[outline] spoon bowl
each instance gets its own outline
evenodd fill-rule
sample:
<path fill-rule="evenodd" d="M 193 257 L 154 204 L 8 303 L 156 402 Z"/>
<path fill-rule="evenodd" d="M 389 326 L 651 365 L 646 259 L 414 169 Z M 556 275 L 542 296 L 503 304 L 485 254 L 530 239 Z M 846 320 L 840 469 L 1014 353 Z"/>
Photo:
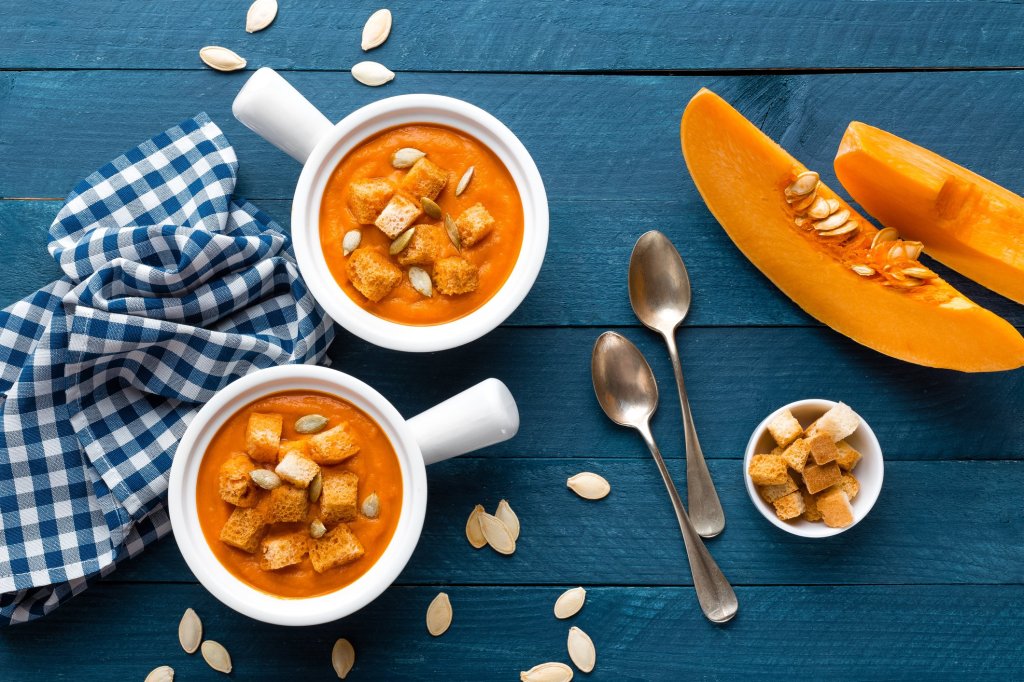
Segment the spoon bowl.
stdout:
<path fill-rule="evenodd" d="M 680 254 L 668 238 L 660 231 L 649 231 L 639 238 L 631 255 L 628 279 L 630 303 L 638 319 L 647 327 L 663 334 L 671 334 L 687 315 L 691 304 L 692 294 L 688 273 Z"/>
<path fill-rule="evenodd" d="M 596 396 L 605 414 L 616 424 L 636 428 L 642 424 L 646 424 L 656 409 L 658 401 L 658 389 L 653 373 L 644 358 L 637 352 L 630 352 L 636 348 L 623 337 L 614 333 L 604 333 L 596 342 L 592 357 L 592 373 Z"/>

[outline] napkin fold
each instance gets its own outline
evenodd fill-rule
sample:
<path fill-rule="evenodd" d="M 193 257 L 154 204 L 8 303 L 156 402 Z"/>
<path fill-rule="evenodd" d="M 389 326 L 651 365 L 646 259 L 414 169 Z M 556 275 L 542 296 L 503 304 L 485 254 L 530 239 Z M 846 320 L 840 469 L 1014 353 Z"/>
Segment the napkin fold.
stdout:
<path fill-rule="evenodd" d="M 65 276 L 0 312 L 0 618 L 10 625 L 45 615 L 171 530 L 164 502 L 174 449 L 192 416 L 216 391 L 254 369 L 289 363 L 321 362 L 333 338 L 332 324 L 300 278 L 288 236 L 270 217 L 245 200 L 233 197 L 238 165 L 234 151 L 218 127 L 203 113 L 150 139 L 99 169 L 74 188 L 49 230 L 49 250 Z"/>

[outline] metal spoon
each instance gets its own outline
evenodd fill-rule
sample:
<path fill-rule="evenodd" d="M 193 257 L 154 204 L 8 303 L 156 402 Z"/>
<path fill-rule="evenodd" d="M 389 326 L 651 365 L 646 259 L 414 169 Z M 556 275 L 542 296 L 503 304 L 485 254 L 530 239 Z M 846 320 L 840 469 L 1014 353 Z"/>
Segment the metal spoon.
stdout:
<path fill-rule="evenodd" d="M 662 456 L 650 430 L 649 421 L 657 406 L 658 389 L 650 366 L 637 348 L 625 338 L 613 332 L 606 332 L 597 339 L 592 356 L 592 375 L 595 392 L 602 409 L 613 422 L 636 429 L 641 435 L 655 460 L 672 502 L 682 534 L 698 600 L 706 617 L 714 623 L 726 622 L 736 615 L 738 604 L 734 591 L 708 551 L 690 520 L 676 490 Z"/>
<path fill-rule="evenodd" d="M 687 494 L 688 509 L 694 525 L 701 537 L 710 538 L 721 533 L 725 525 L 725 516 L 698 440 L 685 387 L 675 339 L 675 329 L 684 321 L 691 303 L 691 289 L 687 271 L 678 251 L 665 235 L 657 231 L 649 231 L 639 238 L 631 255 L 628 280 L 630 302 L 636 315 L 645 326 L 660 333 L 667 344 L 673 367 L 681 406 L 685 439 Z"/>

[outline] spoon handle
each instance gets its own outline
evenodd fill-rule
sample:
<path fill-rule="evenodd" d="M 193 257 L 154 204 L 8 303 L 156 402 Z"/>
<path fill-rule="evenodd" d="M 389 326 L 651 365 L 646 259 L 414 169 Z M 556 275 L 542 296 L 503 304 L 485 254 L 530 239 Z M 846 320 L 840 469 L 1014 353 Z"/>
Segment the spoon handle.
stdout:
<path fill-rule="evenodd" d="M 681 407 L 685 441 L 687 494 L 689 510 L 694 526 L 699 535 L 705 538 L 713 537 L 721 533 L 725 525 L 725 515 L 700 446 L 694 425 L 676 344 L 673 333 L 665 333 L 664 337 L 667 344 L 674 371 Z"/>
<path fill-rule="evenodd" d="M 663 458 L 650 431 L 649 425 L 645 423 L 637 427 L 649 449 L 656 463 L 673 505 L 682 534 L 698 601 L 706 617 L 713 622 L 720 623 L 730 620 L 737 612 L 738 602 L 732 587 L 716 563 L 692 524 L 675 487 Z"/>

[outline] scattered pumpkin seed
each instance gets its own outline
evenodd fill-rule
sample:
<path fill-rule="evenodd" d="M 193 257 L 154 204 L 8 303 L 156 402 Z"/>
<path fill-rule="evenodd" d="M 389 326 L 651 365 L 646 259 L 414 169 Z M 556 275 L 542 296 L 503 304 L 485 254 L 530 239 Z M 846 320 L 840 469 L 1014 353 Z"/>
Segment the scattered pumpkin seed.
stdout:
<path fill-rule="evenodd" d="M 319 432 L 325 428 L 329 422 L 327 418 L 318 414 L 308 414 L 297 419 L 294 425 L 296 432 L 303 434 L 314 434 Z"/>
<path fill-rule="evenodd" d="M 271 490 L 280 486 L 282 482 L 279 476 L 274 472 L 266 469 L 258 468 L 250 472 L 250 477 L 256 485 L 265 490 Z"/>
<path fill-rule="evenodd" d="M 426 215 L 433 219 L 438 220 L 442 219 L 442 212 L 440 208 L 433 200 L 425 196 L 420 199 L 422 209 Z"/>
<path fill-rule="evenodd" d="M 833 230 L 841 226 L 849 220 L 850 216 L 850 210 L 843 209 L 830 215 L 823 220 L 814 221 L 814 229 L 821 232 Z"/>
<path fill-rule="evenodd" d="M 480 549 L 486 545 L 487 541 L 483 534 L 480 521 L 480 515 L 485 511 L 482 505 L 477 504 L 474 508 L 468 518 L 465 531 L 467 539 L 471 545 L 476 549 Z"/>
<path fill-rule="evenodd" d="M 596 663 L 596 651 L 593 643 L 591 639 L 584 631 L 574 625 L 569 631 L 567 641 L 567 647 L 570 658 L 577 668 L 583 672 L 588 673 L 592 671 Z"/>
<path fill-rule="evenodd" d="M 266 28 L 272 23 L 276 16 L 278 11 L 278 4 L 277 0 L 255 0 L 251 5 L 247 13 L 246 22 L 246 32 L 251 33 L 257 32 Z"/>
<path fill-rule="evenodd" d="M 349 256 L 354 250 L 358 248 L 361 242 L 361 231 L 353 229 L 345 233 L 343 240 L 343 256 Z"/>
<path fill-rule="evenodd" d="M 415 227 L 411 227 L 401 234 L 394 240 L 392 242 L 389 248 L 390 255 L 396 255 L 406 248 L 414 234 L 416 229 Z"/>
<path fill-rule="evenodd" d="M 436 637 L 442 635 L 451 625 L 453 614 L 452 607 L 448 595 L 441 591 L 432 601 L 427 609 L 426 618 L 426 624 L 428 631 L 431 635 Z"/>
<path fill-rule="evenodd" d="M 425 152 L 415 148 L 407 148 L 399 149 L 391 155 L 391 165 L 397 169 L 403 169 L 411 167 L 417 161 L 422 157 L 426 156 Z"/>
<path fill-rule="evenodd" d="M 200 49 L 199 54 L 201 60 L 208 66 L 216 70 L 226 72 L 239 70 L 245 68 L 247 61 L 234 52 L 226 48 L 218 46 L 207 46 Z"/>
<path fill-rule="evenodd" d="M 520 676 L 520 682 L 570 682 L 573 678 L 573 670 L 567 665 L 560 662 L 548 662 L 537 665 L 526 671 L 521 671 Z"/>
<path fill-rule="evenodd" d="M 361 44 L 361 49 L 367 51 L 376 48 L 385 42 L 389 35 L 392 25 L 392 15 L 389 9 L 380 9 L 371 15 L 364 26 L 362 33 Z"/>
<path fill-rule="evenodd" d="M 230 656 L 227 650 L 219 643 L 213 640 L 205 640 L 201 646 L 201 652 L 204 659 L 211 668 L 219 672 L 227 674 L 231 672 L 232 666 Z"/>
<path fill-rule="evenodd" d="M 828 201 L 821 197 L 815 197 L 814 201 L 809 207 L 807 211 L 808 216 L 817 220 L 826 218 L 830 213 Z"/>
<path fill-rule="evenodd" d="M 170 666 L 164 665 L 152 670 L 146 677 L 144 682 L 171 682 L 174 677 L 174 670 Z"/>
<path fill-rule="evenodd" d="M 566 619 L 578 613 L 585 603 L 586 591 L 583 587 L 576 587 L 565 591 L 557 599 L 554 606 L 554 615 L 560 619 Z"/>
<path fill-rule="evenodd" d="M 394 79 L 395 75 L 394 73 L 381 64 L 370 61 L 364 61 L 358 63 L 352 67 L 351 72 L 354 79 L 363 84 L 372 87 L 376 87 L 387 83 Z"/>
<path fill-rule="evenodd" d="M 447 212 L 444 216 L 444 225 L 449 238 L 457 250 L 461 252 L 462 245 L 461 244 L 461 238 L 457 227 L 454 221 Z"/>
<path fill-rule="evenodd" d="M 511 531 L 505 523 L 495 516 L 487 513 L 485 511 L 480 513 L 479 517 L 480 525 L 483 535 L 489 545 L 500 554 L 509 555 L 514 554 L 516 547 L 515 539 Z"/>
<path fill-rule="evenodd" d="M 375 519 L 378 518 L 380 511 L 380 502 L 379 497 L 376 492 L 373 492 L 365 498 L 361 506 L 361 510 L 364 517 L 371 519 Z"/>
<path fill-rule="evenodd" d="M 309 531 L 310 535 L 313 539 L 320 539 L 326 532 L 326 527 L 320 519 L 315 519 L 311 522 Z"/>
<path fill-rule="evenodd" d="M 333 668 L 340 679 L 345 679 L 347 675 L 351 670 L 354 665 L 355 659 L 355 652 L 353 646 L 347 639 L 341 638 L 336 641 L 332 649 L 331 659 Z"/>
<path fill-rule="evenodd" d="M 475 170 L 475 166 L 470 166 L 464 173 L 460 179 L 455 190 L 455 196 L 457 197 L 461 196 L 468 186 L 474 175 Z"/>
<path fill-rule="evenodd" d="M 195 653 L 199 648 L 202 641 L 202 623 L 195 611 L 191 608 L 187 608 L 182 617 L 179 623 L 178 632 L 179 641 L 184 651 L 189 654 Z"/>
<path fill-rule="evenodd" d="M 322 491 L 322 483 L 323 481 L 322 472 L 318 471 L 314 478 L 310 482 L 308 489 L 308 497 L 309 501 L 314 503 L 318 501 Z"/>
<path fill-rule="evenodd" d="M 816 190 L 819 182 L 819 177 L 818 173 L 811 171 L 806 171 L 798 174 L 794 182 L 784 190 L 787 197 L 802 196 L 808 195 Z"/>
<path fill-rule="evenodd" d="M 429 274 L 424 269 L 417 266 L 414 266 L 409 269 L 408 274 L 410 282 L 414 289 L 422 295 L 428 298 L 432 296 L 432 282 Z"/>
<path fill-rule="evenodd" d="M 601 499 L 608 495 L 611 489 L 608 481 L 601 476 L 591 472 L 582 472 L 567 479 L 567 487 L 584 499 L 595 500 Z"/>
<path fill-rule="evenodd" d="M 871 248 L 873 248 L 880 244 L 895 241 L 899 239 L 899 233 L 895 228 L 889 227 L 885 227 L 877 232 L 874 236 L 872 241 Z"/>
<path fill-rule="evenodd" d="M 520 524 L 519 519 L 506 500 L 502 498 L 495 512 L 494 516 L 503 522 L 508 529 L 514 541 L 518 540 L 520 533 Z"/>
<path fill-rule="evenodd" d="M 875 274 L 875 269 L 869 266 L 857 264 L 850 267 L 857 274 L 861 276 L 871 276 Z"/>

